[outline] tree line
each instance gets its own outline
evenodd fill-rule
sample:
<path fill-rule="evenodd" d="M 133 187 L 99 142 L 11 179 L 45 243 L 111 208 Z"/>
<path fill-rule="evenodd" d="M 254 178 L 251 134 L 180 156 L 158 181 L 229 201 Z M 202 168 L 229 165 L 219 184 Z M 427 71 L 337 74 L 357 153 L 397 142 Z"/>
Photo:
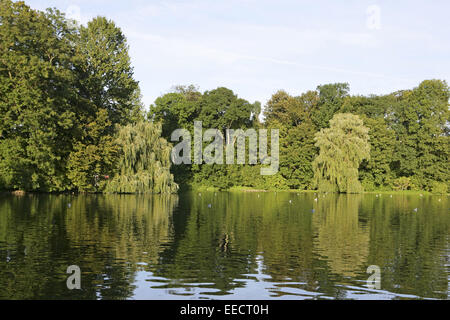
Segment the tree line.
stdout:
<path fill-rule="evenodd" d="M 24 3 L 1 0 L 0 5 L 0 162 L 0 189 L 51 192 L 71 191 L 133 193 L 138 192 L 172 193 L 181 188 L 204 188 L 227 189 L 237 187 L 273 189 L 319 190 L 329 192 L 357 192 L 377 190 L 426 190 L 446 194 L 450 183 L 449 154 L 449 85 L 443 80 L 425 80 L 415 88 L 384 95 L 351 95 L 348 83 L 325 84 L 296 96 L 281 90 L 273 94 L 263 109 L 259 102 L 251 103 L 224 87 L 202 92 L 195 86 L 178 86 L 156 99 L 147 112 L 141 100 L 138 82 L 134 78 L 125 36 L 113 21 L 98 16 L 83 26 L 75 24 L 57 10 L 49 9 L 44 12 L 33 10 Z M 171 133 L 179 127 L 193 131 L 194 121 L 202 121 L 204 128 L 231 129 L 280 129 L 280 172 L 272 176 L 260 176 L 260 165 L 171 165 Z"/>
<path fill-rule="evenodd" d="M 158 98 L 150 109 L 150 119 L 162 122 L 162 134 L 167 140 L 175 128 L 192 128 L 194 120 L 201 121 L 207 126 L 223 130 L 227 128 L 276 128 L 280 130 L 280 173 L 273 176 L 260 176 L 259 165 L 197 165 L 172 167 L 176 181 L 182 185 L 227 189 L 235 187 L 246 187 L 262 189 L 289 189 L 306 190 L 317 189 L 328 192 L 355 192 L 381 190 L 425 190 L 445 193 L 450 182 L 449 159 L 449 87 L 444 80 L 427 80 L 410 90 L 404 90 L 385 95 L 356 96 L 351 94 L 348 83 L 325 84 L 295 97 L 282 90 L 275 93 L 267 103 L 263 112 L 264 121 L 260 121 L 261 105 L 257 102 L 253 104 L 240 98 L 227 88 L 220 88 L 202 93 L 193 86 L 175 87 L 173 91 Z"/>

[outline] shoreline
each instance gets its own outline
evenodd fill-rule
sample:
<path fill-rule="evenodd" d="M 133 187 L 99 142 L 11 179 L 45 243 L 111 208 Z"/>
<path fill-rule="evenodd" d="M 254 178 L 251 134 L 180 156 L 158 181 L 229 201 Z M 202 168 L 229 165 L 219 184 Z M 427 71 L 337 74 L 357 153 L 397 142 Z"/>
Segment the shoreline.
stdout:
<path fill-rule="evenodd" d="M 317 190 L 280 189 L 261 189 L 246 187 L 233 187 L 228 189 L 220 190 L 219 188 L 198 186 L 186 188 L 176 193 L 114 193 L 92 192 L 74 192 L 70 191 L 56 192 L 24 191 L 23 190 L 7 191 L 0 191 L 0 195 L 13 195 L 19 197 L 29 194 L 36 195 L 42 194 L 43 195 L 109 195 L 113 194 L 122 195 L 174 195 L 189 192 L 231 192 L 254 193 L 269 193 L 273 192 L 294 193 L 324 193 Z M 355 194 L 397 195 L 409 195 L 428 196 L 432 195 L 439 196 L 450 196 L 450 193 L 440 194 L 422 190 L 375 190 L 373 191 L 365 191 L 361 193 L 351 193 L 357 195 Z M 332 193 L 335 194 L 348 194 L 346 193 Z"/>

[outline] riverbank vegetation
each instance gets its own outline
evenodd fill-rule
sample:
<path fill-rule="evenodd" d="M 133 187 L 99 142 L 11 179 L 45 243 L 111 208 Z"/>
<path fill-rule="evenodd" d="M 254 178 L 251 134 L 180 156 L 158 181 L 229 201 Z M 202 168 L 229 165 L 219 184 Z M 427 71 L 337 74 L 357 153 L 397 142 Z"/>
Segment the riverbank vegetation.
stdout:
<path fill-rule="evenodd" d="M 138 82 L 134 78 L 125 36 L 113 22 L 103 17 L 94 18 L 85 26 L 79 26 L 69 21 L 58 10 L 35 11 L 24 3 L 4 0 L 0 4 L 0 189 L 48 192 L 76 191 L 83 192 L 148 193 L 171 193 L 183 188 L 226 189 L 311 190 L 349 192 L 384 190 L 421 190 L 445 194 L 450 188 L 449 85 L 443 80 L 425 80 L 415 88 L 384 95 L 351 95 L 348 83 L 325 84 L 297 96 L 281 90 L 274 93 L 263 109 L 259 102 L 251 102 L 239 97 L 231 90 L 223 87 L 203 92 L 194 86 L 177 86 L 157 99 L 147 112 L 141 100 Z M 280 171 L 274 176 L 260 176 L 260 165 L 170 165 L 170 137 L 173 130 L 183 127 L 193 133 L 193 121 L 202 121 L 204 128 L 231 129 L 280 129 Z"/>
<path fill-rule="evenodd" d="M 138 84 L 134 78 L 125 36 L 113 22 L 102 17 L 97 17 L 84 26 L 79 26 L 68 20 L 58 10 L 37 11 L 30 8 L 22 2 L 1 1 L 0 8 L 0 131 L 0 189 L 57 192 L 71 190 L 83 192 L 97 192 L 105 190 L 116 192 L 172 192 L 177 189 L 169 170 L 169 145 L 160 136 L 161 125 L 146 121 Z"/>

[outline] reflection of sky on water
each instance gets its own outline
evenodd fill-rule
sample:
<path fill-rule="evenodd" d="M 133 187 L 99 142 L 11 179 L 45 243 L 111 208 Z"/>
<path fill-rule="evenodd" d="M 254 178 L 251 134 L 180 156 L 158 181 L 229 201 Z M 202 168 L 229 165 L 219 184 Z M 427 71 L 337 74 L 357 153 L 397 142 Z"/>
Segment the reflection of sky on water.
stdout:
<path fill-rule="evenodd" d="M 298 282 L 274 283 L 269 281 L 270 277 L 258 278 L 261 280 L 247 279 L 235 280 L 246 284 L 243 287 L 230 290 L 229 294 L 222 295 L 220 290 L 213 288 L 213 283 L 177 283 L 161 277 L 154 277 L 151 272 L 141 271 L 136 274 L 136 280 L 134 284 L 136 287 L 132 299 L 141 300 L 180 300 L 214 299 L 219 300 L 223 299 L 244 300 L 269 300 L 273 299 L 292 300 L 317 299 L 334 299 L 318 292 L 308 291 L 298 288 L 306 284 Z M 420 297 L 413 295 L 393 293 L 382 290 L 375 290 L 362 287 L 346 285 L 338 286 L 345 290 L 345 299 L 366 300 L 420 299 Z M 256 278 L 262 275 L 256 274 L 247 276 Z"/>
<path fill-rule="evenodd" d="M 214 288 L 215 283 L 193 283 L 185 282 L 180 280 L 176 281 L 156 276 L 151 272 L 145 271 L 138 271 L 135 278 L 134 286 L 136 287 L 132 299 L 139 300 L 185 300 L 211 299 L 220 300 L 224 299 L 243 300 L 271 300 L 275 299 L 290 300 L 323 299 L 333 299 L 333 298 L 321 293 L 319 288 L 318 292 L 307 291 L 301 288 L 307 284 L 303 282 L 288 281 L 281 283 L 273 282 L 272 277 L 263 273 L 264 264 L 262 256 L 257 256 L 257 273 L 253 274 L 242 274 L 240 279 L 235 279 L 235 283 L 243 284 L 243 286 L 238 286 L 226 293 Z M 420 299 L 420 297 L 413 295 L 393 293 L 383 290 L 370 289 L 366 287 L 366 282 L 362 280 L 354 280 L 362 286 L 350 285 L 335 285 L 345 290 L 345 295 L 344 299 L 361 300 L 383 300 L 406 299 Z M 137 263 L 138 266 L 146 266 L 146 263 Z"/>

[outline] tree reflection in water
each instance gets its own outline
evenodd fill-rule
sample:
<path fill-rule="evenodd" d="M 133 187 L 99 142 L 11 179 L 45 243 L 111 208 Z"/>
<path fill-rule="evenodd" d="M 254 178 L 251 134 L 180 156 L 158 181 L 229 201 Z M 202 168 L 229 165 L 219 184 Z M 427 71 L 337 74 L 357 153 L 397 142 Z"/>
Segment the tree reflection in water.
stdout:
<path fill-rule="evenodd" d="M 401 196 L 350 195 L 277 193 L 249 193 L 225 192 L 216 194 L 204 192 L 201 197 L 194 193 L 187 193 L 177 196 L 145 195 L 27 195 L 20 197 L 0 195 L 0 299 L 124 299 L 134 297 L 137 286 L 147 288 L 144 298 L 168 298 L 172 295 L 237 298 L 240 291 L 250 298 L 285 297 L 289 294 L 301 297 L 325 296 L 345 299 L 356 286 L 363 293 L 369 265 L 379 265 L 382 273 L 382 289 L 393 297 L 403 294 L 444 299 L 448 297 L 448 246 L 450 219 L 448 212 L 448 198 Z M 69 291 L 66 286 L 67 268 L 70 264 L 80 266 L 82 274 L 82 290 Z"/>

